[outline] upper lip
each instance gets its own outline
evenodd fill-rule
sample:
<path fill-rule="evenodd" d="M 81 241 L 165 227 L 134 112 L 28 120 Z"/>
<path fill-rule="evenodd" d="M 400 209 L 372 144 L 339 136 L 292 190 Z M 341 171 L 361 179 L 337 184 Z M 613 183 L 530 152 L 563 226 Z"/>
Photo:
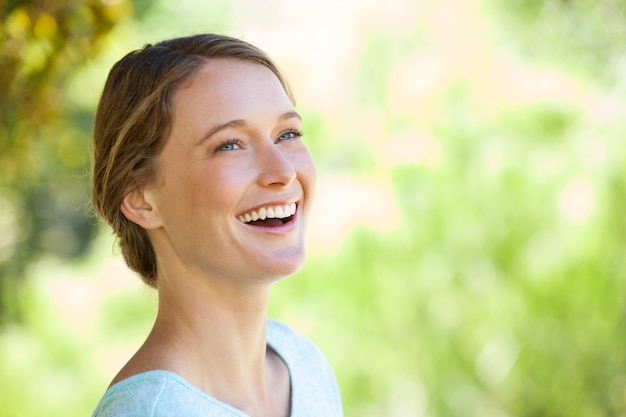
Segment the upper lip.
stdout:
<path fill-rule="evenodd" d="M 236 216 L 241 221 L 246 222 L 268 218 L 281 218 L 288 217 L 295 214 L 300 199 L 294 198 L 284 200 L 263 203 L 242 212 Z"/>

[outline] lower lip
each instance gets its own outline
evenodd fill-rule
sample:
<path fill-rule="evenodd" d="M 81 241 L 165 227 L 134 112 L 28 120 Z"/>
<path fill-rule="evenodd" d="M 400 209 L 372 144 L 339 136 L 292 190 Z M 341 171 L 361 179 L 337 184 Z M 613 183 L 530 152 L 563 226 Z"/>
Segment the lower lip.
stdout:
<path fill-rule="evenodd" d="M 271 234 L 280 235 L 293 231 L 296 227 L 298 222 L 298 217 L 299 212 L 297 210 L 291 221 L 273 227 L 259 226 L 247 223 L 244 223 L 244 225 L 251 228 L 262 232 Z"/>

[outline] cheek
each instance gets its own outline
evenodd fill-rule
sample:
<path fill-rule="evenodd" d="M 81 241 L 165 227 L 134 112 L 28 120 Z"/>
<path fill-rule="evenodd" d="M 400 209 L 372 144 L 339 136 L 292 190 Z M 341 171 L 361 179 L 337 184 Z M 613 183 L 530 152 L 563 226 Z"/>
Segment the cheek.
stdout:
<path fill-rule="evenodd" d="M 316 169 L 312 158 L 308 150 L 305 148 L 298 153 L 297 158 L 294 164 L 296 171 L 301 182 L 306 189 L 304 190 L 309 193 L 312 193 L 315 187 L 316 179 Z"/>
<path fill-rule="evenodd" d="M 223 163 L 225 164 L 213 164 L 208 168 L 195 172 L 190 180 L 195 184 L 191 190 L 191 202 L 197 206 L 224 206 L 228 205 L 232 206 L 241 196 L 242 191 L 250 181 L 250 173 L 245 164 Z"/>

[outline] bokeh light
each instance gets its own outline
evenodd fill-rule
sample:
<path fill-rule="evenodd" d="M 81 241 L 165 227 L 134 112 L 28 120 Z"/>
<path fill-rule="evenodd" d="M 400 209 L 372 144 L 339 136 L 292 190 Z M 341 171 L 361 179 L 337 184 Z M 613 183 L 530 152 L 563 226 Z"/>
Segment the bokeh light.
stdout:
<path fill-rule="evenodd" d="M 111 65 L 128 51 L 161 39 L 201 32 L 221 32 L 248 39 L 273 56 L 292 84 L 319 176 L 314 215 L 310 218 L 309 259 L 302 273 L 275 285 L 270 315 L 295 327 L 317 343 L 333 365 L 341 385 L 346 416 L 502 417 L 525 416 L 618 416 L 626 414 L 625 293 L 626 114 L 626 5 L 616 1 L 447 0 L 443 1 L 322 0 L 214 1 L 77 0 L 19 2 L 3 6 L 0 94 L 0 301 L 0 416 L 35 416 L 45 409 L 50 416 L 89 415 L 115 373 L 141 343 L 151 327 L 157 297 L 125 268 L 107 228 L 97 226 L 88 209 L 89 137 L 99 94 Z"/>

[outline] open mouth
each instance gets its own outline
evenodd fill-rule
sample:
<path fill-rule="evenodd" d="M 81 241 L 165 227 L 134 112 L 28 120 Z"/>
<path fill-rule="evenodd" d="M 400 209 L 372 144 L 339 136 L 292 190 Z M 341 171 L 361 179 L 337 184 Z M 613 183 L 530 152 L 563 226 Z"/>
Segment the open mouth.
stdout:
<path fill-rule="evenodd" d="M 256 226 L 265 227 L 277 227 L 287 223 L 293 220 L 297 206 L 295 202 L 290 204 L 262 207 L 251 211 L 238 216 L 238 219 L 244 223 Z"/>

